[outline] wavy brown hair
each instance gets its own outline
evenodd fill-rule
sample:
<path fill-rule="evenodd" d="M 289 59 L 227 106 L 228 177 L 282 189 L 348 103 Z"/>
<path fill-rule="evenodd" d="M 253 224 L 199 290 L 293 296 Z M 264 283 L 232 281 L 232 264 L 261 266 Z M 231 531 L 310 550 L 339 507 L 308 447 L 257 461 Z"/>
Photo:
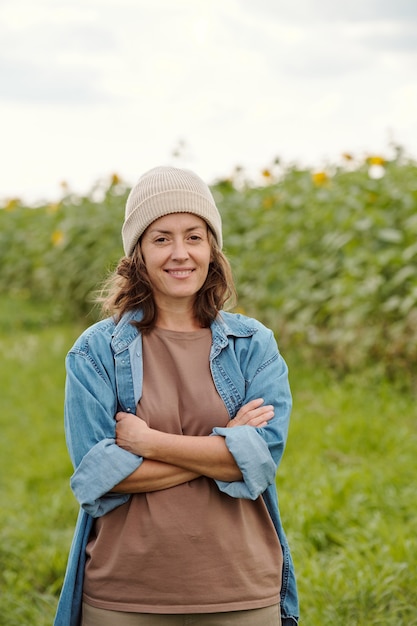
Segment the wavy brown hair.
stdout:
<path fill-rule="evenodd" d="M 140 309 L 143 313 L 142 320 L 132 323 L 143 333 L 149 332 L 155 327 L 157 319 L 157 309 L 153 294 L 152 288 L 142 254 L 140 239 L 133 252 L 131 257 L 122 257 L 115 270 L 106 281 L 97 299 L 101 306 L 103 316 L 111 315 L 116 317 L 117 322 L 127 312 Z M 211 249 L 211 260 L 206 280 L 196 295 L 193 307 L 195 318 L 202 327 L 209 327 L 229 299 L 234 304 L 236 293 L 230 263 L 220 249 L 212 232 L 208 227 L 208 238 Z"/>

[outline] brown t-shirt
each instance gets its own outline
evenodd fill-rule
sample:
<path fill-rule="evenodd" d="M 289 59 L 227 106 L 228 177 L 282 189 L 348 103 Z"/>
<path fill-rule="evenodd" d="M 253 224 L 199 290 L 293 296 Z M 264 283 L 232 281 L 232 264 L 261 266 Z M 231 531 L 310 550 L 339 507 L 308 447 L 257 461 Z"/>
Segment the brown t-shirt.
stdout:
<path fill-rule="evenodd" d="M 221 492 L 212 479 L 201 477 L 187 483 L 164 490 L 133 495 L 127 503 L 96 520 L 87 548 L 87 560 L 84 585 L 84 601 L 97 607 L 112 610 L 151 613 L 202 613 L 261 608 L 278 602 L 281 583 L 282 554 L 278 538 L 262 497 L 255 501 L 233 498 Z M 225 406 L 212 381 L 209 362 L 211 335 L 210 328 L 192 332 L 175 332 L 158 328 L 143 337 L 143 357 L 144 369 L 143 394 L 136 413 L 154 429 L 176 434 L 208 436 L 215 426 L 225 426 L 229 419 Z"/>

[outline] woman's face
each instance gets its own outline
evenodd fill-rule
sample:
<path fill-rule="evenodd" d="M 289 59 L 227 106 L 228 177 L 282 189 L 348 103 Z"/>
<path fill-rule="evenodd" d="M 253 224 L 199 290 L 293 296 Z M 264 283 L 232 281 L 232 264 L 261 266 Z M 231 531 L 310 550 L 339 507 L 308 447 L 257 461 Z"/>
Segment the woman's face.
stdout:
<path fill-rule="evenodd" d="M 211 248 L 208 237 L 208 226 L 204 220 L 190 213 L 175 213 L 157 219 L 146 229 L 141 240 L 141 248 L 142 254 L 153 290 L 154 297 L 157 307 L 165 307 L 180 301 L 189 304 L 193 302 L 196 294 L 205 282 L 211 259 Z"/>

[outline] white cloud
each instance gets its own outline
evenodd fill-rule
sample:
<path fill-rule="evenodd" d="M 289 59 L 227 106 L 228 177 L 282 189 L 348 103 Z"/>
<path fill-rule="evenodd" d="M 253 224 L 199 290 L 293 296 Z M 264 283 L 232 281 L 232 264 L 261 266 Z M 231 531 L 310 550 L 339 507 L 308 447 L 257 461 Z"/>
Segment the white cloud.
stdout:
<path fill-rule="evenodd" d="M 115 170 L 132 182 L 143 169 L 171 159 L 171 153 L 181 138 L 187 142 L 186 163 L 207 178 L 225 175 L 238 163 L 258 170 L 274 157 L 309 162 L 336 157 L 343 151 L 384 150 L 390 130 L 412 151 L 417 148 L 414 26 L 417 6 L 414 2 L 356 1 L 343 5 L 325 0 L 294 0 L 248 2 L 243 0 L 126 0 L 39 0 L 35 5 L 27 0 L 3 0 L 0 9 L 0 131 L 2 138 L 0 196 L 21 195 L 33 198 L 56 193 L 60 179 L 67 178 L 74 187 L 87 190 L 94 180 Z"/>

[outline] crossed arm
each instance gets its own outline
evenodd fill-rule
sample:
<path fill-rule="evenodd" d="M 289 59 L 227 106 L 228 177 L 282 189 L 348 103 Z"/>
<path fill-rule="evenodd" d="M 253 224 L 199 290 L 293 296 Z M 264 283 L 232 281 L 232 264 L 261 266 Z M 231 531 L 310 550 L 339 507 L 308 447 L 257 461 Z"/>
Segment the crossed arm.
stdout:
<path fill-rule="evenodd" d="M 188 436 L 165 433 L 148 427 L 143 420 L 129 413 L 117 413 L 116 418 L 116 442 L 118 446 L 134 454 L 144 457 L 143 463 L 131 474 L 111 490 L 116 493 L 137 493 L 161 490 L 187 482 L 204 475 L 214 479 L 228 482 L 242 480 L 241 472 L 226 445 L 224 438 L 219 436 Z M 263 399 L 259 398 L 251 401 L 240 409 L 233 420 L 228 423 L 228 427 L 246 425 L 263 428 L 274 415 L 273 406 L 263 404 Z"/>

